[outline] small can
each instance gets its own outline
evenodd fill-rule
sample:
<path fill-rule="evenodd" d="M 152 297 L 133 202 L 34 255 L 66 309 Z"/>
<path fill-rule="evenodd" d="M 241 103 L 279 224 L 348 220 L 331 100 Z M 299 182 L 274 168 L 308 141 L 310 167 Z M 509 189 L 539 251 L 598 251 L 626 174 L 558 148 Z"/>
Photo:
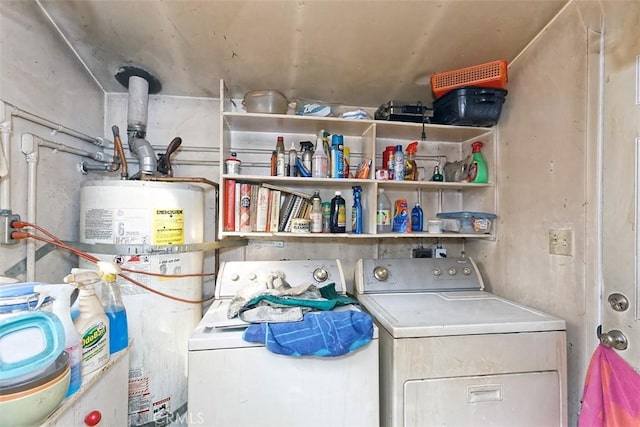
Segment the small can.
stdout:
<path fill-rule="evenodd" d="M 296 233 L 309 233 L 310 231 L 310 221 L 309 219 L 301 218 L 295 218 L 292 220 L 291 227 L 291 232 Z"/>
<path fill-rule="evenodd" d="M 331 202 L 323 202 L 322 205 L 322 232 L 325 233 L 329 233 L 330 231 L 331 206 Z"/>

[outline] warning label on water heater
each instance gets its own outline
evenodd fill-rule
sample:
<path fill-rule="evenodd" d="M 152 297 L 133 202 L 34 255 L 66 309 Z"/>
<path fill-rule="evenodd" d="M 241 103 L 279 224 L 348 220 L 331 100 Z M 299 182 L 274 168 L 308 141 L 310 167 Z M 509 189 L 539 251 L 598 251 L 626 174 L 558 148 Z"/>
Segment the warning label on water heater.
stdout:
<path fill-rule="evenodd" d="M 153 244 L 160 245 L 175 245 L 184 244 L 184 213 L 183 209 L 154 209 L 153 214 Z"/>

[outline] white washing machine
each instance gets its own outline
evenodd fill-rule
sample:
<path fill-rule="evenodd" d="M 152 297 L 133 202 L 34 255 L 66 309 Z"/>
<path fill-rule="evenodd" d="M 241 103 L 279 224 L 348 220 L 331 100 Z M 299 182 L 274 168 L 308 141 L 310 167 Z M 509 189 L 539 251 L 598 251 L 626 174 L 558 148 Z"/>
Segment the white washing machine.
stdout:
<path fill-rule="evenodd" d="M 239 320 L 228 320 L 227 312 L 231 299 L 244 287 L 263 282 L 276 271 L 292 286 L 310 282 L 320 287 L 333 282 L 337 292 L 344 294 L 346 285 L 340 260 L 307 260 L 303 261 L 288 261 L 226 262 L 221 264 L 216 281 L 215 301 L 203 317 L 189 341 L 188 362 L 188 422 L 193 425 L 245 427 L 268 426 L 287 427 L 316 426 L 379 427 L 379 363 L 378 330 L 374 325 L 373 339 L 366 345 L 348 354 L 336 357 L 284 356 L 270 352 L 262 345 L 243 341 L 242 335 L 247 324 Z"/>
<path fill-rule="evenodd" d="M 486 292 L 476 264 L 469 258 L 362 259 L 358 261 L 355 271 L 357 297 L 363 306 L 374 318 L 379 326 L 381 407 L 381 426 L 399 426 L 458 426 L 553 427 L 567 425 L 566 342 L 566 324 L 563 320 Z"/>

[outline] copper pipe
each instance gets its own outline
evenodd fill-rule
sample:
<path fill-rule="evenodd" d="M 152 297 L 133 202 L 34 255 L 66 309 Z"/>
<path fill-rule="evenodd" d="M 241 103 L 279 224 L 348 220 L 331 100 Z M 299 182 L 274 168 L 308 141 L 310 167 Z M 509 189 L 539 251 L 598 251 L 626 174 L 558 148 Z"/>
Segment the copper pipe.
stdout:
<path fill-rule="evenodd" d="M 115 124 L 112 128 L 114 139 L 114 153 L 119 159 L 121 163 L 121 179 L 125 180 L 128 179 L 128 169 L 127 162 L 125 157 L 123 145 L 119 135 L 119 128 Z"/>
<path fill-rule="evenodd" d="M 160 177 L 143 174 L 140 179 L 144 181 L 174 182 L 186 182 L 201 183 L 205 184 L 210 185 L 217 189 L 219 188 L 219 184 L 217 183 L 202 177 Z"/>

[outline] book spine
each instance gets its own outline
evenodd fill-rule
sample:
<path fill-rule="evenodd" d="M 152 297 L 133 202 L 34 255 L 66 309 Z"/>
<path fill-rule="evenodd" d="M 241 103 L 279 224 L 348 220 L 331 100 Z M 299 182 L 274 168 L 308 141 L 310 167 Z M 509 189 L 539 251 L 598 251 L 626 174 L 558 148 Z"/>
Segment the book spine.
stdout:
<path fill-rule="evenodd" d="M 224 231 L 235 231 L 235 184 L 236 184 L 235 180 L 225 180 L 224 220 Z"/>
<path fill-rule="evenodd" d="M 280 212 L 281 200 L 281 192 L 278 190 L 270 190 L 270 205 L 269 226 L 268 231 L 273 232 L 277 232 L 279 223 Z"/>
<path fill-rule="evenodd" d="M 250 213 L 251 209 L 251 184 L 246 183 L 242 183 L 240 187 L 240 232 L 251 232 L 251 217 Z"/>
<path fill-rule="evenodd" d="M 267 231 L 267 222 L 269 206 L 269 194 L 270 190 L 264 187 L 260 187 L 258 190 L 257 204 L 256 209 L 256 231 L 261 232 Z"/>

